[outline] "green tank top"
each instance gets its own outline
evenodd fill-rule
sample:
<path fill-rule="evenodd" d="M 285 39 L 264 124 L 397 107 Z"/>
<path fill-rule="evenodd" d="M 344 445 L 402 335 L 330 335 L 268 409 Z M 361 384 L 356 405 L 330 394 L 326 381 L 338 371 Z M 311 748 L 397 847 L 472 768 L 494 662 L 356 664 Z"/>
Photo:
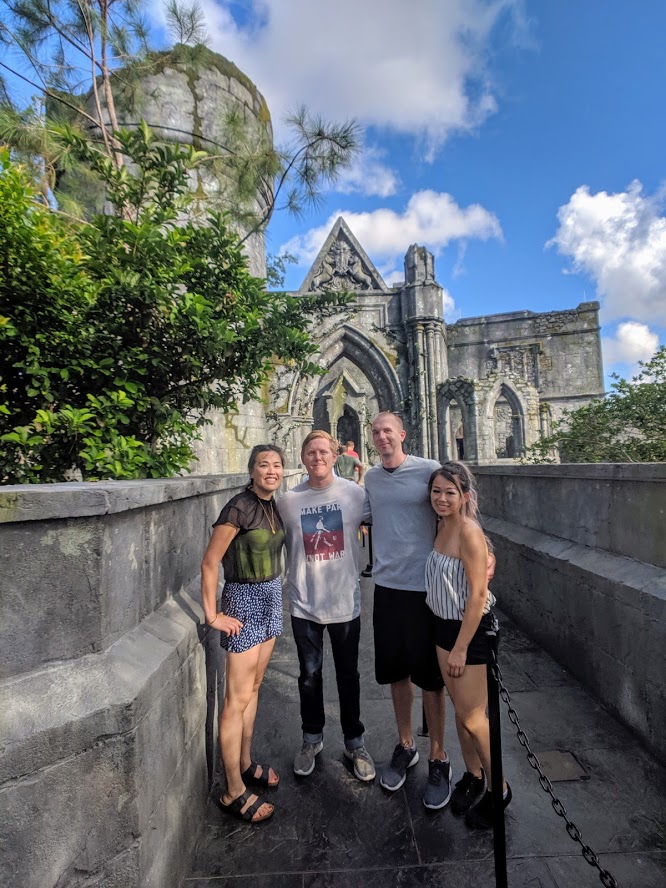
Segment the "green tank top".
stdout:
<path fill-rule="evenodd" d="M 261 500 L 251 489 L 234 496 L 222 510 L 213 527 L 226 524 L 240 529 L 222 559 L 225 581 L 243 583 L 256 583 L 269 581 L 280 575 L 282 567 L 281 553 L 285 538 L 284 528 L 273 498 L 269 500 Z"/>

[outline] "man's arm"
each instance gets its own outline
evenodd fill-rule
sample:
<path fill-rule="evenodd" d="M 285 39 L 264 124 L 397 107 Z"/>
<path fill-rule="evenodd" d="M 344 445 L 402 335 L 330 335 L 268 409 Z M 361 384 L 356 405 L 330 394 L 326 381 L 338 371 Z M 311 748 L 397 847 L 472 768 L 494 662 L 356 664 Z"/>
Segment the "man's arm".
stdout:
<path fill-rule="evenodd" d="M 364 474 L 365 468 L 360 460 L 356 459 L 354 467 L 354 471 L 358 473 L 358 478 L 356 482 L 360 484 Z"/>
<path fill-rule="evenodd" d="M 372 512 L 370 504 L 370 499 L 368 493 L 367 487 L 366 487 L 364 504 L 363 509 L 362 520 L 364 524 L 372 524 Z"/>

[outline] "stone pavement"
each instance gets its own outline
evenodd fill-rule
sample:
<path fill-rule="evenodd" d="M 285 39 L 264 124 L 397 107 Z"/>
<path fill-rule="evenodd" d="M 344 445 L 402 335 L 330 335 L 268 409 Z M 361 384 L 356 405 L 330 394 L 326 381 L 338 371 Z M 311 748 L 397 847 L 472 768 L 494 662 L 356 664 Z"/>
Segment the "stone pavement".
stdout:
<path fill-rule="evenodd" d="M 277 810 L 272 820 L 253 828 L 226 816 L 209 803 L 204 828 L 183 888 L 406 888 L 474 888 L 494 885 L 492 834 L 471 831 L 447 809 L 430 813 L 421 803 L 428 750 L 427 739 L 418 738 L 421 761 L 409 773 L 405 786 L 395 794 L 382 790 L 377 781 L 363 785 L 353 777 L 343 753 L 333 667 L 328 647 L 324 666 L 327 723 L 324 749 L 310 778 L 296 778 L 291 767 L 300 739 L 296 654 L 287 617 L 261 692 L 253 756 L 260 761 L 269 760 L 282 776 L 280 787 L 269 795 Z M 536 754 L 551 762 L 554 777 L 576 778 L 554 782 L 554 789 L 587 842 L 623 888 L 666 888 L 666 770 L 565 671 L 504 617 L 500 665 L 522 725 Z M 506 816 L 508 879 L 511 888 L 590 888 L 601 884 L 597 870 L 587 864 L 539 784 L 502 705 L 504 768 L 515 794 Z M 374 682 L 371 616 L 372 580 L 363 581 L 364 607 L 361 656 L 362 716 L 366 726 L 366 744 L 378 765 L 389 760 L 396 738 L 390 692 Z M 446 741 L 457 781 L 464 770 L 455 737 L 452 706 L 447 702 Z M 415 701 L 415 727 L 421 723 L 421 705 Z"/>

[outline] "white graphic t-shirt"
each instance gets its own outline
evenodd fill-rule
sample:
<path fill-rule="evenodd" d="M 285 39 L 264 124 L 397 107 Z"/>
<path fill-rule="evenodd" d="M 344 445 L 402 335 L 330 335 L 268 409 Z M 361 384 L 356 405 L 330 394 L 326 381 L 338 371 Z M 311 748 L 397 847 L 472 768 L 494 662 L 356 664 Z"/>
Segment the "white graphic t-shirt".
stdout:
<path fill-rule="evenodd" d="M 286 534 L 287 564 L 284 592 L 289 597 L 291 615 L 323 624 L 349 621 L 360 615 L 360 596 L 357 531 L 362 517 L 364 497 L 363 490 L 353 482 L 335 476 L 333 483 L 324 489 L 313 489 L 304 481 L 281 497 L 277 503 L 284 525 Z"/>

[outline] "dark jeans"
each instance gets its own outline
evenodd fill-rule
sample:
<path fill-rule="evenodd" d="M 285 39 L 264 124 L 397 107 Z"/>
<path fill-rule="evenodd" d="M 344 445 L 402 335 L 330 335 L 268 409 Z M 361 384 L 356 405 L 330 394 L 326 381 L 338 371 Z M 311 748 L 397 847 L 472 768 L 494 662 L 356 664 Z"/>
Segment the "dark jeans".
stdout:
<path fill-rule="evenodd" d="M 299 659 L 300 673 L 298 682 L 303 733 L 309 735 L 321 735 L 325 724 L 322 675 L 324 630 L 328 629 L 334 661 L 340 708 L 340 720 L 345 741 L 361 740 L 357 745 L 361 745 L 364 727 L 360 719 L 360 679 L 358 669 L 358 656 L 360 632 L 360 616 L 347 622 L 324 625 L 292 616 L 292 626 Z"/>

